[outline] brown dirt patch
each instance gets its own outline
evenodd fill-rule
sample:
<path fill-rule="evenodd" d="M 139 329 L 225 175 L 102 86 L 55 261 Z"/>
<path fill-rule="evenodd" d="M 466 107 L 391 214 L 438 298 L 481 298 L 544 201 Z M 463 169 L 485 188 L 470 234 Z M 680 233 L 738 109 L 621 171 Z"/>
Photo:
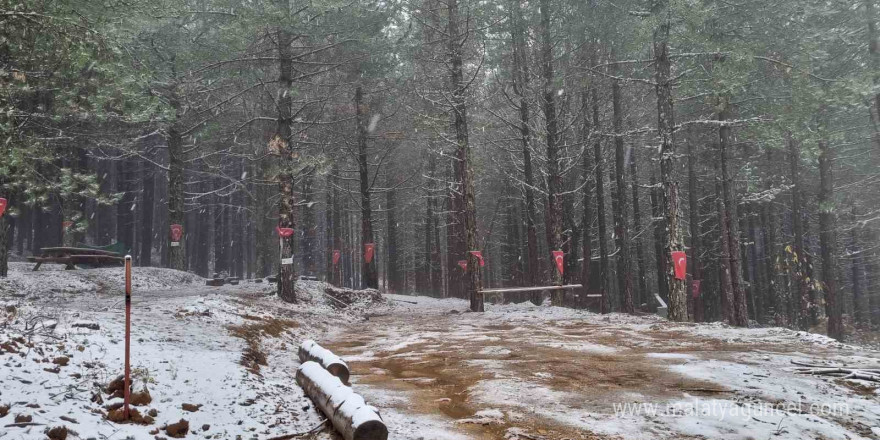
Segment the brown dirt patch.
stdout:
<path fill-rule="evenodd" d="M 434 318 L 415 326 L 426 333 L 462 332 L 486 336 L 469 339 L 437 337 L 382 354 L 371 360 L 348 362 L 359 383 L 368 384 L 385 389 L 408 391 L 411 396 L 406 409 L 426 414 L 442 414 L 454 420 L 469 418 L 477 411 L 490 407 L 506 409 L 521 413 L 528 413 L 514 401 L 510 405 L 482 404 L 472 399 L 471 392 L 480 381 L 495 379 L 499 375 L 562 393 L 572 399 L 567 405 L 600 413 L 611 413 L 611 396 L 619 397 L 624 392 L 637 393 L 655 399 L 677 398 L 700 389 L 714 390 L 720 388 L 715 384 L 689 379 L 669 371 L 665 366 L 678 361 L 645 357 L 645 353 L 629 350 L 607 353 L 576 349 L 577 343 L 587 341 L 621 349 L 620 340 L 632 339 L 631 335 L 605 333 L 610 327 L 594 325 L 581 325 L 550 331 L 546 328 L 500 323 L 478 324 L 475 328 L 463 327 L 457 316 Z M 549 439 L 607 438 L 549 420 L 527 416 L 494 424 L 459 424 L 455 426 L 480 439 L 502 439 L 507 429 L 514 426 Z M 399 326 L 399 318 L 371 322 L 370 327 L 354 329 L 351 333 L 356 336 L 327 347 L 343 356 L 363 353 L 368 342 L 390 328 L 406 335 Z"/>
<path fill-rule="evenodd" d="M 229 326 L 230 335 L 243 339 L 247 345 L 243 351 L 240 363 L 251 372 L 259 375 L 261 366 L 267 365 L 267 359 L 266 355 L 262 350 L 262 346 L 261 342 L 264 337 L 270 337 L 277 338 L 290 328 L 295 328 L 299 326 L 297 322 L 289 320 L 274 318 L 265 318 L 251 317 L 256 319 L 248 319 L 250 322 L 244 324 Z"/>
<path fill-rule="evenodd" d="M 877 386 L 859 383 L 854 381 L 842 379 L 835 379 L 834 382 L 839 385 L 843 386 L 854 391 L 857 394 L 867 398 L 871 398 L 876 397 L 878 388 L 880 390 L 880 386 Z"/>

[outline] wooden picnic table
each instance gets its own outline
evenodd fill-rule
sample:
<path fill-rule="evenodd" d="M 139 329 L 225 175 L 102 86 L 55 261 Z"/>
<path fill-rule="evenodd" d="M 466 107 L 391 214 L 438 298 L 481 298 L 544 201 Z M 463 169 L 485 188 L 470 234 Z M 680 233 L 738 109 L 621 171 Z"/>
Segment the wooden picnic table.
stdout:
<path fill-rule="evenodd" d="M 27 257 L 27 261 L 36 263 L 32 271 L 38 271 L 43 263 L 52 263 L 65 264 L 65 270 L 71 270 L 75 269 L 77 264 L 85 264 L 99 267 L 114 266 L 119 266 L 124 264 L 124 257 L 119 253 L 97 249 L 68 247 L 49 247 L 41 248 L 40 256 Z"/>

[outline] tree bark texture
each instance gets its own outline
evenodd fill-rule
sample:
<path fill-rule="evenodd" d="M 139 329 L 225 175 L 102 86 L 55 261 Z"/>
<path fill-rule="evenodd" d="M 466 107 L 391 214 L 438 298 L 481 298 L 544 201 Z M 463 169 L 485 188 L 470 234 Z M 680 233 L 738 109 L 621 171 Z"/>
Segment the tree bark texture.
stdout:
<path fill-rule="evenodd" d="M 466 36 L 459 31 L 459 13 L 458 0 L 448 0 L 447 4 L 448 16 L 448 42 L 449 46 L 451 86 L 452 92 L 451 97 L 456 146 L 455 159 L 460 166 L 461 172 L 461 192 L 464 204 L 463 213 L 467 267 L 467 284 L 466 291 L 470 301 L 470 310 L 474 312 L 484 312 L 483 297 L 481 293 L 481 276 L 480 261 L 472 251 L 478 251 L 475 192 L 472 178 L 471 153 L 469 142 L 466 97 L 466 84 L 463 77 L 462 56 L 462 39 Z"/>
<path fill-rule="evenodd" d="M 666 241 L 664 249 L 669 290 L 668 316 L 671 321 L 688 321 L 685 281 L 675 278 L 671 252 L 684 250 L 679 214 L 680 213 L 678 183 L 675 177 L 675 152 L 673 103 L 671 69 L 671 61 L 669 57 L 669 46 L 670 21 L 665 0 L 654 3 L 658 15 L 666 13 L 667 17 L 660 17 L 660 23 L 654 34 L 655 76 L 658 116 L 658 133 L 660 140 L 660 176 L 662 190 L 660 204 L 665 213 L 666 221 Z"/>
<path fill-rule="evenodd" d="M 277 32 L 279 68 L 278 89 L 276 98 L 278 111 L 275 132 L 270 149 L 280 154 L 280 170 L 278 176 L 280 194 L 279 211 L 279 228 L 292 228 L 296 232 L 295 224 L 295 209 L 293 157 L 293 152 L 290 143 L 291 139 L 292 107 L 292 71 L 291 46 L 293 38 L 289 31 L 279 28 Z M 280 239 L 281 251 L 277 292 L 280 299 L 292 303 L 297 301 L 295 286 L 296 281 L 295 266 L 292 262 L 295 253 L 296 233 L 292 236 Z"/>

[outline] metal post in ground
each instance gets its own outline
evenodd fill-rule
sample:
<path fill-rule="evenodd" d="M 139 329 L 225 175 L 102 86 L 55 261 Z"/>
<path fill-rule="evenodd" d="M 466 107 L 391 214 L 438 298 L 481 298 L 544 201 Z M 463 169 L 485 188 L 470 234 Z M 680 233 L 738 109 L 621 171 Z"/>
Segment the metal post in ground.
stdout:
<path fill-rule="evenodd" d="M 132 257 L 126 254 L 125 259 L 125 316 L 126 321 L 125 336 L 125 355 L 124 378 L 124 405 L 123 416 L 126 421 L 130 418 L 130 408 L 129 410 L 131 381 L 130 376 L 130 344 L 131 322 L 131 279 Z"/>

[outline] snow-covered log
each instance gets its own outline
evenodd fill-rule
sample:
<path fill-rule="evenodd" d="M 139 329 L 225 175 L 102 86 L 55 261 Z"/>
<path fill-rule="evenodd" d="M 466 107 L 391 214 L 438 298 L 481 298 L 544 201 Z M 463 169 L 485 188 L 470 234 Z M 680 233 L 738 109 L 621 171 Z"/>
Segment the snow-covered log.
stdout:
<path fill-rule="evenodd" d="M 327 417 L 335 428 L 345 440 L 388 440 L 388 431 L 377 409 L 365 403 L 364 399 L 317 363 L 312 361 L 307 361 L 298 368 L 296 376 L 296 381 L 315 404 Z"/>
<path fill-rule="evenodd" d="M 350 374 L 348 366 L 341 358 L 330 351 L 322 347 L 313 340 L 305 340 L 300 346 L 298 352 L 299 358 L 302 363 L 309 361 L 313 361 L 319 364 L 334 376 L 338 377 L 344 384 L 348 384 Z"/>

